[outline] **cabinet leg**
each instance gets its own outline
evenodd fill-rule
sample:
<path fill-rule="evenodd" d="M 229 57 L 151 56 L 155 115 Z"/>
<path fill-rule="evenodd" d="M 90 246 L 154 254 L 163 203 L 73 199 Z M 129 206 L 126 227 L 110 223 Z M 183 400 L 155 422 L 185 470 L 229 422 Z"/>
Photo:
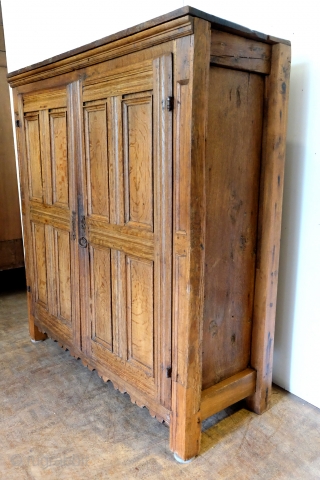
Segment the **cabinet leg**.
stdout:
<path fill-rule="evenodd" d="M 40 332 L 37 326 L 35 325 L 33 316 L 29 314 L 29 331 L 32 343 L 36 343 L 45 340 L 47 337 L 48 336 L 44 333 Z"/>
<path fill-rule="evenodd" d="M 200 407 L 195 390 L 192 388 L 186 388 L 179 383 L 173 382 L 173 409 L 170 427 L 170 447 L 174 454 L 175 459 L 181 463 L 186 463 L 190 461 L 199 454 L 201 441 L 201 428 Z"/>
<path fill-rule="evenodd" d="M 254 412 L 259 415 L 264 413 L 269 407 L 270 403 L 269 399 L 271 398 L 272 388 L 272 378 L 263 378 L 262 374 L 259 375 L 259 370 L 257 373 L 257 380 L 256 391 L 252 396 L 247 397 L 246 401 L 246 405 L 248 409 Z"/>

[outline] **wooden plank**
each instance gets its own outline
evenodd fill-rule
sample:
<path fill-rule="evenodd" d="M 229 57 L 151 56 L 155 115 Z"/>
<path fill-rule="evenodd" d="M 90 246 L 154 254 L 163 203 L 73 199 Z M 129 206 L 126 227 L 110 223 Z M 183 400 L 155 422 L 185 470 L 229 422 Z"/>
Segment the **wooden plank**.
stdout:
<path fill-rule="evenodd" d="M 30 201 L 30 213 L 31 219 L 35 222 L 49 224 L 57 228 L 68 230 L 71 228 L 71 221 L 70 214 L 69 210 L 59 207 L 42 204 L 40 204 L 35 201 Z"/>
<path fill-rule="evenodd" d="M 153 67 L 151 59 L 139 63 L 128 66 L 128 65 L 116 69 L 106 75 L 106 73 L 96 73 L 94 77 L 88 77 L 83 83 L 83 100 L 84 102 L 107 98 L 141 91 L 151 90 L 153 86 Z"/>
<path fill-rule="evenodd" d="M 93 229 L 89 225 L 88 237 L 88 241 L 93 244 L 98 245 L 117 250 L 130 255 L 141 256 L 146 259 L 154 260 L 154 241 L 141 237 L 137 237 L 123 233 L 119 228 L 118 232 L 114 229 L 105 229 L 101 230 Z"/>
<path fill-rule="evenodd" d="M 201 421 L 202 421 L 211 416 L 241 400 L 251 395 L 255 392 L 256 382 L 256 371 L 249 368 L 236 374 L 209 388 L 202 391 L 201 398 Z"/>
<path fill-rule="evenodd" d="M 181 235 L 180 230 L 174 230 L 174 267 L 173 276 L 174 280 L 173 359 L 172 398 L 172 424 L 170 430 L 170 447 L 181 459 L 186 460 L 196 456 L 200 449 L 201 430 L 200 411 L 202 370 L 201 366 L 202 348 L 201 350 L 203 307 L 205 219 L 205 146 L 207 119 L 210 42 L 210 23 L 196 18 L 194 24 L 194 36 L 184 42 L 177 44 L 178 59 L 175 72 L 176 90 L 178 81 L 188 82 L 189 94 L 192 98 L 191 105 L 187 103 L 182 111 L 183 121 L 188 131 L 184 140 L 188 140 L 184 158 L 180 158 L 180 168 L 190 172 L 190 180 L 184 184 L 185 190 L 180 194 L 181 204 L 177 203 L 176 192 L 174 196 L 174 217 L 179 209 L 186 209 L 186 216 L 180 214 L 180 218 L 187 218 L 185 235 L 186 239 L 186 248 L 184 252 L 179 250 L 175 240 Z M 180 134 L 180 120 L 175 113 L 175 136 Z M 177 144 L 175 153 L 177 161 Z M 180 292 L 184 294 L 179 299 Z M 175 218 L 173 225 L 177 225 Z"/>
<path fill-rule="evenodd" d="M 171 410 L 171 392 L 172 384 L 169 372 L 172 366 L 172 354 L 171 350 L 172 338 L 172 193 L 173 177 L 172 170 L 173 112 L 163 107 L 163 102 L 173 95 L 173 57 L 171 53 L 154 59 L 153 64 L 154 69 L 153 106 L 153 144 L 154 196 L 154 234 L 155 240 L 154 245 L 155 249 L 154 256 L 154 270 L 158 273 L 155 277 L 154 295 L 155 299 L 155 333 L 158 341 L 155 347 L 156 358 L 155 367 L 159 402 Z"/>
<path fill-rule="evenodd" d="M 64 88 L 62 89 L 52 89 L 45 91 L 40 92 L 36 92 L 24 95 L 23 100 L 25 113 L 29 112 L 33 112 L 41 110 L 45 110 L 53 108 L 61 108 L 66 107 L 67 103 L 66 89 Z"/>
<path fill-rule="evenodd" d="M 275 321 L 278 275 L 281 223 L 286 137 L 291 52 L 289 46 L 279 44 L 272 47 L 272 59 L 270 76 L 266 80 L 265 98 L 267 115 L 264 130 L 260 201 L 259 216 L 258 242 L 253 320 L 251 366 L 257 370 L 257 387 L 256 392 L 248 401 L 248 406 L 259 414 L 267 409 L 271 392 Z"/>
<path fill-rule="evenodd" d="M 205 269 L 205 289 L 203 339 L 203 367 L 202 388 L 207 388 L 245 369 L 250 361 L 253 301 L 254 293 L 255 258 L 257 232 L 262 129 L 264 80 L 260 75 L 212 66 L 210 70 L 209 91 L 208 131 L 206 146 L 206 193 L 207 197 L 206 214 Z"/>
<path fill-rule="evenodd" d="M 233 69 L 250 71 L 265 74 L 270 74 L 271 46 L 265 43 L 259 42 L 216 30 L 211 30 L 211 39 L 210 60 L 211 64 L 226 66 Z"/>

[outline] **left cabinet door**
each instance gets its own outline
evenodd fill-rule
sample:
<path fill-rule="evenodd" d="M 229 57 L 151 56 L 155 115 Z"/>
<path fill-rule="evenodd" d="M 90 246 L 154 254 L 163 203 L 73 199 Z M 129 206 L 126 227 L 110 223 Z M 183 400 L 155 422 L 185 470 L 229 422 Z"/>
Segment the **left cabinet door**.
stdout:
<path fill-rule="evenodd" d="M 44 331 L 67 347 L 76 346 L 80 348 L 75 321 L 77 317 L 77 251 L 76 246 L 77 224 L 74 164 L 69 153 L 73 150 L 70 141 L 67 105 L 67 92 L 65 88 L 22 95 L 20 101 L 23 118 L 20 147 L 23 161 L 24 173 L 27 177 L 27 192 L 25 192 L 26 241 L 29 274 L 32 280 L 32 299 L 31 312 L 40 330 Z"/>

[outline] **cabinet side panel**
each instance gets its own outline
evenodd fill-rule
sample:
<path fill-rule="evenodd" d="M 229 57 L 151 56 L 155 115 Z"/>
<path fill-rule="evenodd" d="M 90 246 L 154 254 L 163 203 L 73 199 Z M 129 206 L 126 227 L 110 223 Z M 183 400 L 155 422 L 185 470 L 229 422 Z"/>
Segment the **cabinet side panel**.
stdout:
<path fill-rule="evenodd" d="M 206 159 L 206 196 L 207 200 L 206 225 L 205 294 L 203 345 L 203 388 L 207 388 L 246 368 L 249 364 L 252 321 L 257 222 L 261 145 L 264 79 L 260 75 L 215 67 L 210 67 L 210 74 L 208 130 Z"/>

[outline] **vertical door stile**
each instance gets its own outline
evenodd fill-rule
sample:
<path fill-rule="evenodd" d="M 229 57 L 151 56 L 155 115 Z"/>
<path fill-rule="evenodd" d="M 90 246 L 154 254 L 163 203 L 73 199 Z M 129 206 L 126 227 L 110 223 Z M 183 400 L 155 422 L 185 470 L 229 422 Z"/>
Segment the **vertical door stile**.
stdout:
<path fill-rule="evenodd" d="M 155 228 L 155 293 L 154 297 L 156 321 L 156 335 L 155 356 L 156 380 L 158 384 L 158 397 L 161 404 L 170 409 L 171 405 L 171 300 L 172 266 L 171 254 L 172 250 L 172 128 L 172 71 L 172 54 L 160 57 L 154 60 L 154 127 L 153 131 L 154 139 L 154 186 L 155 208 L 154 216 Z"/>
<path fill-rule="evenodd" d="M 68 137 L 68 151 L 69 163 L 68 168 L 70 189 L 69 194 L 70 220 L 71 232 L 70 239 L 71 261 L 71 278 L 73 281 L 71 292 L 71 296 L 73 328 L 72 334 L 74 344 L 78 350 L 81 350 L 81 328 L 80 317 L 78 280 L 79 276 L 78 250 L 77 246 L 78 240 L 77 221 L 78 223 L 77 210 L 77 191 L 76 158 L 75 137 L 76 135 L 74 123 L 73 90 L 72 84 L 69 84 L 67 90 L 67 115 Z"/>
<path fill-rule="evenodd" d="M 73 301 L 74 322 L 73 331 L 74 341 L 78 348 L 83 350 L 84 354 L 88 354 L 89 350 L 91 329 L 85 320 L 88 316 L 88 301 L 89 295 L 87 282 L 85 280 L 88 270 L 88 257 L 87 248 L 78 248 L 79 236 L 78 226 L 80 221 L 79 216 L 79 210 L 83 211 L 86 216 L 85 187 L 85 181 L 84 144 L 82 130 L 83 120 L 81 90 L 82 85 L 80 81 L 76 81 L 68 85 L 68 102 L 69 132 L 70 168 L 69 166 L 71 188 L 70 192 L 71 204 L 70 202 L 71 213 L 71 222 L 75 223 L 75 240 L 72 239 L 73 273 L 76 280 L 72 293 Z"/>
<path fill-rule="evenodd" d="M 52 183 L 50 149 L 49 119 L 48 114 L 48 109 L 39 111 L 39 125 L 42 174 L 43 200 L 45 205 L 52 205 Z M 45 245 L 46 265 L 47 285 L 48 307 L 48 311 L 53 315 L 57 316 L 57 302 L 56 293 L 57 291 L 54 256 L 54 232 L 51 225 L 44 225 L 44 237 Z"/>
<path fill-rule="evenodd" d="M 124 203 L 123 180 L 122 118 L 122 105 L 120 96 L 109 97 L 107 101 L 109 115 L 108 116 L 108 136 L 109 140 L 108 145 L 109 164 L 110 206 L 110 223 L 117 225 L 124 225 Z M 126 314 L 125 304 L 124 300 L 126 295 L 124 279 L 125 273 L 125 254 L 119 250 L 111 249 L 111 269 L 112 287 L 111 291 L 112 297 L 112 311 L 113 353 L 121 358 L 126 358 L 127 343 L 126 340 L 126 333 L 120 328 L 121 320 L 125 318 Z"/>

